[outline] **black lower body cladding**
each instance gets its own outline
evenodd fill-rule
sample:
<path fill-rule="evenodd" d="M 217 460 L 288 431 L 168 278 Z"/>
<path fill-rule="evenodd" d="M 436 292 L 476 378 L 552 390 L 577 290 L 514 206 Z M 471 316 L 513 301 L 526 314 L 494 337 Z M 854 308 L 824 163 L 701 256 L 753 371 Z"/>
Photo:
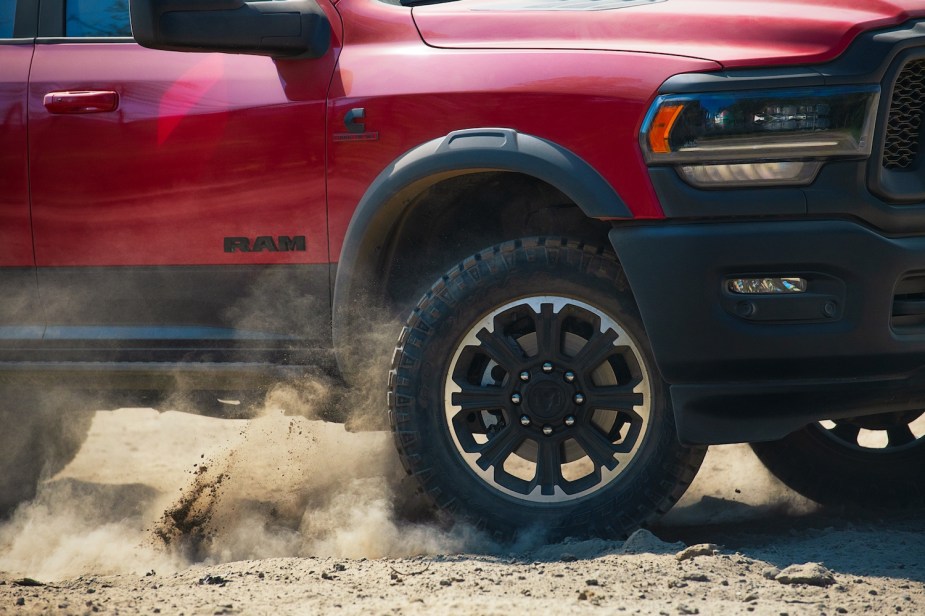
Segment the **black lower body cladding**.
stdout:
<path fill-rule="evenodd" d="M 784 221 L 758 220 L 741 222 L 659 223 L 616 227 L 609 235 L 634 292 L 661 374 L 669 384 L 681 439 L 692 444 L 774 440 L 814 421 L 908 410 L 925 407 L 925 322 L 918 310 L 918 300 L 925 297 L 925 236 L 888 237 L 864 225 L 846 220 Z M 792 276 L 806 280 L 806 292 L 756 295 L 733 293 L 728 286 L 730 279 Z"/>

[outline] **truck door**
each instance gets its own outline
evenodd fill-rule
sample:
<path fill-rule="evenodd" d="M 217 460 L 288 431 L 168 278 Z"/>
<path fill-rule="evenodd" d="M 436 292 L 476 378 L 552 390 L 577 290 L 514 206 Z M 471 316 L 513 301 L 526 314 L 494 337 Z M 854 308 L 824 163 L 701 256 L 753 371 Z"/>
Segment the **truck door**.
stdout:
<path fill-rule="evenodd" d="M 127 0 L 43 0 L 29 89 L 30 153 L 33 218 L 40 297 L 49 322 L 45 340 L 98 339 L 171 341 L 184 348 L 191 338 L 221 346 L 229 341 L 313 340 L 329 336 L 329 295 L 324 170 L 325 98 L 336 58 L 336 47 L 319 60 L 279 61 L 257 56 L 166 52 L 141 48 L 131 37 Z"/>
<path fill-rule="evenodd" d="M 4 0 L 0 5 L 0 115 L 2 127 L 0 131 L 0 298 L 0 340 L 11 341 L 16 339 L 41 337 L 43 322 L 36 300 L 36 285 L 29 206 L 27 120 L 27 89 L 29 70 L 33 54 L 38 0 Z"/>

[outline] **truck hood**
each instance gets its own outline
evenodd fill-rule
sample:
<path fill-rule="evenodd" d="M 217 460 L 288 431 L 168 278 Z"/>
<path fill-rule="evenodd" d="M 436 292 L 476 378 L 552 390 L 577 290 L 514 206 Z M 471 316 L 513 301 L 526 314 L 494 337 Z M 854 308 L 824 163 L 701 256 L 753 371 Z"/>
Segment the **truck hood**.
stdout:
<path fill-rule="evenodd" d="M 583 49 L 659 53 L 713 60 L 727 67 L 775 64 L 800 64 L 826 62 L 840 54 L 858 34 L 869 29 L 892 27 L 910 19 L 925 17 L 923 0 L 461 0 L 415 7 L 411 13 L 426 44 L 442 48 Z"/>

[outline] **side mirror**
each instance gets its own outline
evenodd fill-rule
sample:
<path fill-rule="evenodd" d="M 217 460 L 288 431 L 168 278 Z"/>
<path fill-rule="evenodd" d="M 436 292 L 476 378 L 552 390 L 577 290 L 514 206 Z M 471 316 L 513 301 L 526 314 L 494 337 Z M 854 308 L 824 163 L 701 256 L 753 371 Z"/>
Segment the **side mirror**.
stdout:
<path fill-rule="evenodd" d="M 330 25 L 324 13 L 315 0 L 262 0 L 251 2 L 240 0 L 130 0 L 130 11 L 133 36 L 140 45 L 155 49 L 179 51 L 236 53 L 269 56 L 276 58 L 315 58 L 323 56 L 329 47 L 331 36 Z"/>

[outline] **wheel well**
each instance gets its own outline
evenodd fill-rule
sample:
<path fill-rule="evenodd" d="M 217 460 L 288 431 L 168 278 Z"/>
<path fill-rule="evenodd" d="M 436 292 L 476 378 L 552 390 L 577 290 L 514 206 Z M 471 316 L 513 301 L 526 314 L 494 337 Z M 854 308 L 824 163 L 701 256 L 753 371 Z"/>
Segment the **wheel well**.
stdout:
<path fill-rule="evenodd" d="M 558 189 L 540 179 L 521 173 L 498 171 L 479 171 L 442 179 L 424 189 L 410 200 L 401 219 L 392 231 L 377 278 L 382 284 L 383 297 L 389 305 L 403 311 L 411 306 L 439 276 L 456 263 L 488 246 L 508 240 L 537 235 L 565 236 L 601 246 L 608 246 L 609 223 L 590 218 L 570 199 Z"/>

